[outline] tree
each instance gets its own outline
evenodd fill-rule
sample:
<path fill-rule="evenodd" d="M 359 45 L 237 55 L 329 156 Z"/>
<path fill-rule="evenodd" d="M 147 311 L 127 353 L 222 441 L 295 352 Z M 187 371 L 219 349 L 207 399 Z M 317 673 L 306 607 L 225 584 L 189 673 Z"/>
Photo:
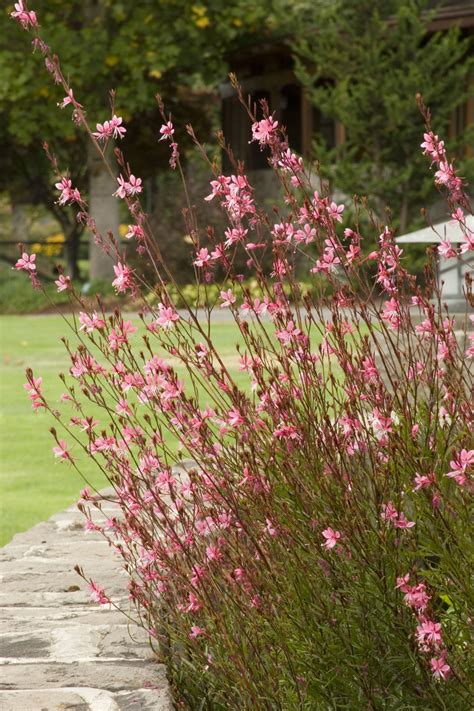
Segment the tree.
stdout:
<path fill-rule="evenodd" d="M 118 88 L 116 110 L 126 123 L 153 107 L 154 96 L 158 91 L 168 104 L 181 89 L 188 93 L 207 85 L 215 86 L 225 74 L 224 53 L 245 34 L 266 34 L 269 3 L 254 4 L 249 0 L 227 2 L 216 0 L 205 5 L 184 0 L 136 0 L 133 4 L 107 0 L 75 0 L 65 3 L 60 0 L 38 0 L 33 4 L 40 23 L 45 27 L 45 40 L 61 57 L 63 71 L 69 78 L 76 98 L 86 104 L 91 125 L 109 118 L 108 93 L 110 88 Z M 60 88 L 55 88 L 46 72 L 41 70 L 42 59 L 39 51 L 37 61 L 25 61 L 25 37 L 5 12 L 0 17 L 0 73 L 2 77 L 0 88 L 0 112 L 4 120 L 3 141 L 9 152 L 13 172 L 23 195 L 32 195 L 40 184 L 38 194 L 46 206 L 57 214 L 50 201 L 51 171 L 47 164 L 37 159 L 39 146 L 45 139 L 60 159 L 61 170 L 73 172 L 76 152 L 85 150 L 85 135 L 71 122 L 71 108 L 50 112 L 50 101 L 61 102 L 64 94 Z M 89 184 L 89 196 L 98 224 L 119 226 L 118 204 L 109 192 L 114 181 L 108 183 L 90 151 L 86 179 Z M 23 165 L 25 155 L 34 172 L 34 187 Z M 62 224 L 68 244 L 72 244 L 73 226 Z M 9 176 L 2 176 L 0 189 L 10 190 Z M 103 262 L 104 276 L 111 263 Z M 207 104 L 201 104 L 200 113 L 206 113 Z M 92 251 L 92 256 L 98 260 L 98 252 Z M 92 195 L 98 189 L 101 197 Z"/>
<path fill-rule="evenodd" d="M 434 34 L 427 31 L 434 10 L 428 13 L 426 0 L 338 0 L 331 2 L 320 1 L 313 3 L 299 3 L 292 31 L 297 75 L 302 82 L 312 103 L 325 115 L 340 122 L 345 127 L 345 140 L 333 150 L 328 150 L 319 136 L 316 149 L 323 176 L 344 193 L 369 196 L 372 205 L 382 218 L 385 205 L 391 205 L 394 223 L 403 231 L 416 220 L 420 209 L 435 196 L 430 177 L 426 175 L 426 160 L 419 149 L 423 124 L 417 105 L 416 94 L 421 93 L 431 110 L 436 131 L 444 137 L 453 112 L 467 98 L 469 77 L 473 70 L 472 43 L 456 29 Z M 473 127 L 458 138 L 456 147 L 460 150 L 473 139 Z"/>

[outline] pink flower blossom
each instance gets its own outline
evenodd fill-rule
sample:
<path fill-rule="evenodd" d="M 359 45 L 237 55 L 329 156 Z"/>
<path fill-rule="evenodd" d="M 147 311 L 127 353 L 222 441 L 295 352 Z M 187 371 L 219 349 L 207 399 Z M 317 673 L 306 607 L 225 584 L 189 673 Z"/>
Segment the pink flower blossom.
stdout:
<path fill-rule="evenodd" d="M 105 321 L 100 317 L 95 310 L 91 316 L 84 312 L 79 312 L 79 321 L 81 325 L 79 329 L 80 331 L 84 331 L 87 333 L 92 333 L 95 329 L 99 330 L 105 328 Z"/>
<path fill-rule="evenodd" d="M 390 500 L 387 504 L 383 504 L 382 507 L 381 518 L 386 522 L 394 522 L 398 517 L 398 513 L 391 501 Z"/>
<path fill-rule="evenodd" d="M 275 121 L 271 116 L 260 121 L 256 122 L 252 125 L 252 141 L 258 141 L 262 146 L 273 143 L 275 139 L 275 135 L 278 125 L 278 121 Z"/>
<path fill-rule="evenodd" d="M 195 639 L 200 636 L 205 634 L 205 630 L 202 628 L 198 626 L 195 625 L 191 627 L 191 631 L 189 635 L 190 639 Z"/>
<path fill-rule="evenodd" d="M 91 594 L 91 599 L 96 602 L 102 605 L 107 604 L 111 601 L 110 600 L 105 593 L 104 589 L 100 587 L 97 583 L 91 581 L 88 586 Z"/>
<path fill-rule="evenodd" d="M 168 140 L 172 140 L 174 133 L 174 129 L 173 125 L 171 121 L 166 122 L 168 123 L 162 125 L 160 129 L 161 139 L 160 137 L 159 141 Z"/>
<path fill-rule="evenodd" d="M 268 533 L 271 537 L 275 537 L 278 536 L 279 532 L 278 527 L 274 525 L 270 519 L 266 518 L 266 529 Z"/>
<path fill-rule="evenodd" d="M 423 612 L 426 608 L 431 597 L 426 591 L 426 586 L 423 582 L 413 586 L 408 584 L 410 576 L 407 574 L 404 576 L 397 578 L 396 588 L 401 590 L 404 594 L 404 600 L 405 604 L 415 610 L 416 614 Z"/>
<path fill-rule="evenodd" d="M 69 202 L 76 202 L 80 203 L 82 201 L 80 193 L 78 189 L 72 187 L 72 182 L 70 179 L 63 177 L 55 186 L 61 193 L 61 194 L 58 200 L 58 204 L 63 205 L 67 204 Z"/>
<path fill-rule="evenodd" d="M 400 303 L 394 298 L 390 298 L 384 305 L 384 309 L 381 315 L 384 320 L 394 329 L 398 329 L 401 324 L 401 318 Z"/>
<path fill-rule="evenodd" d="M 434 476 L 432 472 L 429 476 L 416 473 L 414 480 L 415 486 L 413 489 L 414 492 L 418 491 L 421 489 L 427 488 L 434 483 Z"/>
<path fill-rule="evenodd" d="M 126 234 L 125 233 L 125 238 L 128 239 L 137 238 L 135 239 L 140 240 L 144 238 L 144 233 L 142 227 L 138 225 L 128 225 L 128 230 Z"/>
<path fill-rule="evenodd" d="M 117 176 L 117 181 L 119 185 L 119 186 L 114 195 L 123 199 L 127 198 L 128 192 L 128 183 L 122 175 Z"/>
<path fill-rule="evenodd" d="M 63 99 L 61 103 L 58 103 L 58 106 L 62 109 L 71 104 L 72 105 L 77 108 L 83 108 L 81 104 L 75 100 L 73 93 L 73 91 L 71 88 L 67 90 L 67 94 Z"/>
<path fill-rule="evenodd" d="M 189 602 L 184 609 L 185 609 L 185 612 L 194 612 L 198 611 L 202 608 L 202 604 L 195 595 L 191 592 L 190 592 L 188 596 Z"/>
<path fill-rule="evenodd" d="M 446 662 L 446 651 L 442 651 L 444 652 L 438 657 L 433 657 L 430 661 L 431 670 L 434 677 L 438 680 L 445 680 L 449 677 L 451 670 L 450 666 Z"/>
<path fill-rule="evenodd" d="M 323 537 L 326 539 L 322 546 L 329 550 L 334 548 L 337 544 L 342 534 L 338 531 L 333 530 L 333 529 L 329 527 L 322 532 Z"/>
<path fill-rule="evenodd" d="M 220 308 L 225 308 L 229 307 L 236 302 L 236 297 L 233 293 L 231 289 L 226 290 L 228 291 L 221 291 L 220 294 L 222 301 Z"/>
<path fill-rule="evenodd" d="M 23 252 L 21 257 L 18 260 L 15 265 L 15 270 L 21 270 L 29 272 L 36 272 L 36 266 L 35 262 L 36 258 L 36 254 L 29 255 L 25 252 Z"/>
<path fill-rule="evenodd" d="M 202 248 L 197 252 L 196 257 L 193 263 L 199 267 L 204 267 L 210 262 L 211 258 L 207 248 Z"/>
<path fill-rule="evenodd" d="M 132 173 L 129 178 L 128 186 L 128 190 L 127 194 L 132 196 L 138 194 L 142 192 L 142 178 L 136 178 Z"/>
<path fill-rule="evenodd" d="M 395 528 L 402 529 L 409 529 L 415 526 L 415 522 L 408 521 L 404 513 L 398 513 L 391 501 L 386 504 L 382 505 L 381 517 L 386 523 L 393 524 Z"/>
<path fill-rule="evenodd" d="M 131 174 L 128 181 L 121 175 L 118 176 L 117 179 L 119 186 L 113 195 L 122 199 L 125 199 L 126 197 L 133 196 L 142 192 L 142 182 L 141 178 L 137 178 L 132 174 Z"/>
<path fill-rule="evenodd" d="M 116 351 L 122 346 L 128 343 L 128 335 L 129 335 L 137 331 L 137 327 L 134 326 L 131 321 L 126 321 L 121 323 L 119 327 L 112 329 L 108 337 L 109 343 L 112 350 Z"/>
<path fill-rule="evenodd" d="M 218 561 L 222 557 L 222 553 L 217 545 L 210 545 L 206 547 L 206 556 L 209 561 Z"/>
<path fill-rule="evenodd" d="M 70 288 L 71 286 L 71 280 L 69 276 L 65 276 L 61 274 L 57 280 L 55 280 L 55 284 L 57 288 L 58 293 L 62 292 Z"/>
<path fill-rule="evenodd" d="M 338 205 L 334 202 L 331 202 L 330 206 L 328 206 L 327 211 L 329 216 L 335 221 L 342 222 L 342 213 L 344 212 L 345 206 L 342 204 Z"/>
<path fill-rule="evenodd" d="M 423 153 L 430 156 L 433 160 L 437 162 L 443 159 L 445 154 L 444 141 L 439 140 L 438 136 L 430 132 L 428 133 L 424 133 L 424 142 L 420 145 L 424 149 Z"/>
<path fill-rule="evenodd" d="M 404 513 L 400 513 L 396 521 L 394 522 L 395 528 L 402 529 L 409 529 L 415 526 L 415 522 L 412 521 L 408 521 Z"/>
<path fill-rule="evenodd" d="M 457 483 L 462 486 L 466 483 L 468 471 L 474 464 L 474 450 L 470 450 L 462 449 L 460 453 L 452 460 L 450 462 L 451 471 L 446 474 L 447 477 L 454 478 Z"/>
<path fill-rule="evenodd" d="M 72 460 L 70 452 L 65 441 L 66 440 L 59 440 L 57 447 L 53 447 L 53 452 L 55 457 L 61 460 Z"/>
<path fill-rule="evenodd" d="M 441 240 L 439 245 L 437 249 L 439 254 L 443 259 L 447 259 L 456 257 L 458 252 L 453 248 L 452 243 L 448 240 Z"/>
<path fill-rule="evenodd" d="M 117 293 L 122 293 L 129 289 L 133 286 L 132 270 L 128 266 L 123 264 L 119 262 L 118 264 L 113 267 L 116 278 L 113 280 L 112 285 L 116 290 Z"/>
<path fill-rule="evenodd" d="M 42 379 L 41 377 L 37 378 L 32 377 L 31 381 L 28 382 L 23 385 L 24 388 L 27 392 L 31 401 L 33 410 L 35 411 L 43 407 L 46 407 L 42 394 L 41 389 Z"/>
<path fill-rule="evenodd" d="M 15 10 L 9 14 L 10 16 L 18 21 L 26 31 L 29 27 L 37 27 L 38 25 L 36 14 L 34 11 L 28 11 L 23 1 L 24 0 L 19 0 L 14 6 Z"/>
<path fill-rule="evenodd" d="M 427 651 L 431 648 L 435 648 L 441 646 L 442 642 L 442 625 L 431 620 L 427 619 L 422 619 L 416 630 L 416 640 L 418 644 L 423 651 Z"/>
<path fill-rule="evenodd" d="M 122 118 L 115 115 L 115 114 L 110 121 L 106 120 L 103 124 L 97 123 L 96 125 L 97 131 L 93 133 L 94 137 L 98 140 L 107 140 L 111 138 L 123 138 L 127 130 L 121 125 L 123 120 Z"/>
<path fill-rule="evenodd" d="M 154 323 L 166 329 L 172 328 L 178 319 L 179 321 L 179 315 L 172 306 L 165 307 L 161 302 L 160 304 L 158 304 L 159 315 Z"/>

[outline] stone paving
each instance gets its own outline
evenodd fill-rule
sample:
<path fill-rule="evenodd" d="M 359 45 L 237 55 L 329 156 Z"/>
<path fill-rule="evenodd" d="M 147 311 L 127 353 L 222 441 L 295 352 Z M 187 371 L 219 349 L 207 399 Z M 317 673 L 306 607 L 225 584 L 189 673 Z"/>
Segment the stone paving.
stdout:
<path fill-rule="evenodd" d="M 81 566 L 85 573 L 105 588 L 109 596 L 124 608 L 128 603 L 125 575 L 121 575 L 120 560 L 98 533 L 84 533 L 82 515 L 74 505 L 24 533 L 17 534 L 9 544 L 0 550 L 0 614 L 1 626 L 0 655 L 0 711 L 52 711 L 62 710 L 87 711 L 172 711 L 173 707 L 164 667 L 155 660 L 143 630 L 127 624 L 127 618 L 113 608 L 92 603 L 86 584 L 73 569 L 75 565 Z M 118 505 L 112 500 L 104 503 L 104 513 L 109 516 L 117 515 Z"/>

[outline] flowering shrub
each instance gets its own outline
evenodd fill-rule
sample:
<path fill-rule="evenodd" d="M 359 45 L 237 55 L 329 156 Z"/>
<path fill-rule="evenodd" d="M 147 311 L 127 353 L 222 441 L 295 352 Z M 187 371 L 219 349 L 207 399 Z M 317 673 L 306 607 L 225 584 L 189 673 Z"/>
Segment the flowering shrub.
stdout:
<path fill-rule="evenodd" d="M 207 201 L 218 201 L 229 223 L 224 235 L 197 226 L 191 204 L 186 211 L 187 231 L 193 241 L 197 289 L 204 293 L 212 283 L 216 301 L 204 301 L 206 318 L 200 321 L 192 307 L 178 313 L 169 295 L 170 275 L 151 234 L 139 200 L 141 185 L 118 150 L 117 198 L 125 201 L 131 216 L 127 238 L 155 269 L 155 284 L 147 284 L 139 270 L 130 268 L 116 243 L 98 233 L 85 201 L 66 176 L 58 174 L 59 203 L 72 205 L 100 243 L 116 257 L 114 288 L 138 296 L 153 287 L 158 304 L 143 301 L 141 317 L 142 346 L 137 352 L 129 340 L 138 327 L 121 315 L 84 309 L 70 326 L 81 339 L 77 350 L 70 349 L 71 366 L 62 400 L 72 403 L 77 413 L 68 419 L 47 402 L 40 378 L 29 371 L 26 387 L 34 409 L 49 408 L 67 435 L 53 431 L 55 457 L 77 468 L 76 452 L 81 450 L 105 472 L 120 502 L 123 517 L 97 522 L 93 515 L 102 502 L 86 487 L 79 502 L 88 530 L 100 531 L 122 557 L 135 614 L 168 668 L 178 706 L 195 709 L 466 708 L 473 703 L 473 548 L 471 527 L 474 461 L 471 364 L 474 353 L 474 337 L 465 338 L 466 319 L 455 320 L 445 309 L 429 268 L 423 290 L 409 273 L 390 226 L 372 225 L 379 235 L 377 249 L 364 258 L 358 227 L 340 229 L 344 206 L 313 190 L 303 160 L 292 152 L 280 127 L 262 102 L 263 119 L 258 121 L 249 110 L 253 136 L 280 179 L 286 207 L 271 218 L 258 207 L 250 182 L 238 164 L 233 175 L 221 175 L 215 165 Z M 462 183 L 437 136 L 431 131 L 429 114 L 421 104 L 427 126 L 423 148 L 435 166 L 435 182 L 446 191 L 449 210 L 465 235 L 460 247 L 441 243 L 440 258 L 473 250 L 474 239 L 464 220 L 470 209 Z M 55 56 L 39 37 L 36 16 L 20 0 L 13 14 L 25 28 L 33 28 L 48 69 L 64 89 L 75 120 L 86 128 L 102 157 L 108 141 L 127 130 L 116 115 L 92 132 Z M 212 309 L 228 309 L 241 333 L 239 368 L 248 385 L 240 388 L 212 341 Z M 172 120 L 162 109 L 164 121 L 156 139 L 169 142 L 171 168 L 181 169 Z M 196 464 L 176 471 L 168 434 L 179 440 L 183 456 Z M 317 290 L 303 291 L 295 275 L 296 263 L 305 264 L 306 279 L 316 278 Z M 17 264 L 38 287 L 34 256 L 23 253 Z M 114 604 L 100 584 L 78 570 L 89 583 L 93 600 Z M 376 268 L 375 283 L 364 279 L 362 265 L 369 259 Z M 66 274 L 56 284 L 80 302 Z M 234 266 L 239 253 L 246 256 L 246 274 L 237 273 Z M 103 412 L 101 423 L 88 414 L 89 403 Z M 258 280 L 257 294 L 244 286 L 247 276 Z"/>

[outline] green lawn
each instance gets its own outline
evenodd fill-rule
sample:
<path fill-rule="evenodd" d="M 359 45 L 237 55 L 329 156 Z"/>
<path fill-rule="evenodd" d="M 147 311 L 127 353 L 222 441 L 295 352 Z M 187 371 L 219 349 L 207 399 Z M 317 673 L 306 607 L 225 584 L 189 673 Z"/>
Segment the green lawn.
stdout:
<path fill-rule="evenodd" d="M 70 467 L 55 460 L 52 453 L 53 442 L 48 428 L 53 424 L 52 417 L 45 412 L 32 412 L 28 396 L 22 385 L 27 381 L 24 374 L 26 367 L 32 367 L 36 376 L 42 376 L 44 392 L 51 402 L 57 401 L 64 389 L 57 373 L 67 372 L 68 362 L 63 344 L 59 341 L 62 335 L 71 338 L 71 332 L 60 316 L 0 316 L 1 361 L 0 366 L 0 423 L 1 427 L 0 452 L 0 545 L 6 544 L 16 532 L 25 530 L 73 502 L 84 484 L 78 474 Z M 235 343 L 241 339 L 234 323 L 218 323 L 213 328 L 213 337 L 229 368 L 235 369 L 237 363 Z M 100 487 L 105 485 L 102 475 L 87 463 L 84 470 L 93 485 Z M 244 384 L 244 374 L 238 373 L 237 380 Z"/>

